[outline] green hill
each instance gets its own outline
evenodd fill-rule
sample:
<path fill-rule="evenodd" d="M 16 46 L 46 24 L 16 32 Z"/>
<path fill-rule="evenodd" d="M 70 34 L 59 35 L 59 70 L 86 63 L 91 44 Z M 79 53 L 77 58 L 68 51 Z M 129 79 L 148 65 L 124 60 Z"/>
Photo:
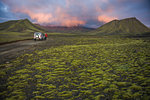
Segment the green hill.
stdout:
<path fill-rule="evenodd" d="M 31 32 L 40 31 L 44 31 L 44 29 L 37 25 L 35 25 L 32 23 L 27 19 L 22 19 L 24 20 L 15 20 L 2 23 L 0 23 L 0 31 L 16 32 Z"/>
<path fill-rule="evenodd" d="M 121 34 L 134 35 L 141 34 L 145 33 L 150 32 L 150 29 L 147 27 L 137 19 L 134 17 L 130 18 L 128 18 L 120 20 L 114 20 L 105 24 L 94 31 L 90 33 L 93 33 L 91 34 L 102 35 L 112 35 Z"/>
<path fill-rule="evenodd" d="M 45 29 L 44 29 L 39 26 L 32 23 L 27 19 L 22 19 L 24 20 L 13 20 L 2 23 L 0 23 L 0 44 L 14 41 L 29 39 L 32 39 L 33 37 L 33 33 L 36 32 L 45 32 Z"/>

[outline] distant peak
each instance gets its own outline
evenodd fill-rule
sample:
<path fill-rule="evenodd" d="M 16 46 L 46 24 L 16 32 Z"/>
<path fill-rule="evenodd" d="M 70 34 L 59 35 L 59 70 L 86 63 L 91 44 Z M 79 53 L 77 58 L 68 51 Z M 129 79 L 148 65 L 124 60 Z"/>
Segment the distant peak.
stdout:
<path fill-rule="evenodd" d="M 30 22 L 27 18 L 25 19 L 17 20 L 20 21 L 24 21 L 22 22 L 26 21 Z"/>
<path fill-rule="evenodd" d="M 27 18 L 23 20 L 25 21 L 30 21 L 27 19 Z"/>

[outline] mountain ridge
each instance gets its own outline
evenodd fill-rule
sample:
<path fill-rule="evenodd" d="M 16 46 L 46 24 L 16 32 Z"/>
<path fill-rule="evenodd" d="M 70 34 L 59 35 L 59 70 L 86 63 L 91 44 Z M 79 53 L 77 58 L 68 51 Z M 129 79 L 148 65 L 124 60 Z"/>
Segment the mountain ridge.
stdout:
<path fill-rule="evenodd" d="M 42 27 L 50 32 L 54 32 L 67 33 L 84 33 L 94 30 L 94 28 L 90 28 L 81 26 L 67 27 L 63 26 L 40 26 Z"/>

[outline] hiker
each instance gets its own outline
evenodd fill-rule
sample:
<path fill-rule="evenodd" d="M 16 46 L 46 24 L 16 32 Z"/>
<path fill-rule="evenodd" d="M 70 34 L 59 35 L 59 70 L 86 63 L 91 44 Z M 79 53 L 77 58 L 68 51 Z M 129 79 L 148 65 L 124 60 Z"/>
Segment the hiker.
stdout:
<path fill-rule="evenodd" d="M 46 40 L 48 36 L 46 32 L 45 35 L 45 40 Z"/>

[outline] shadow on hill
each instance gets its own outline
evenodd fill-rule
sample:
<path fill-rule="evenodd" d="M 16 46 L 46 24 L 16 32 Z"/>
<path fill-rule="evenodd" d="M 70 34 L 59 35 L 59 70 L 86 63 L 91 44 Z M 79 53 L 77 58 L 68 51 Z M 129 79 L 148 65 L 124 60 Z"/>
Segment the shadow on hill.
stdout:
<path fill-rule="evenodd" d="M 142 41 L 150 43 L 150 32 L 146 33 L 136 35 L 132 35 L 124 36 L 126 38 L 139 39 L 144 40 Z"/>

